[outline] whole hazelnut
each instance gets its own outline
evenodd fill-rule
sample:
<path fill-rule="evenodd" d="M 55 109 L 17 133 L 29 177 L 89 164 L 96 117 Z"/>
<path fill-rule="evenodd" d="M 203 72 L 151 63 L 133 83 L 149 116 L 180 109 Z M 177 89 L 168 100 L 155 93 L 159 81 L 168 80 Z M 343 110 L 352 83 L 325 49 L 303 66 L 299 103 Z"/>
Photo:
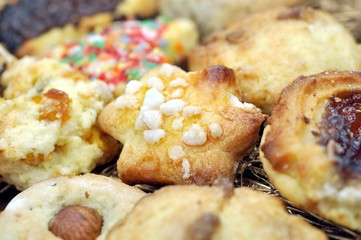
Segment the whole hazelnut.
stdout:
<path fill-rule="evenodd" d="M 49 230 L 55 235 L 65 240 L 94 240 L 100 235 L 103 223 L 102 217 L 100 216 L 98 212 L 88 207 L 76 205 L 71 205 L 73 206 L 68 206 L 59 211 L 54 217 L 49 224 Z"/>

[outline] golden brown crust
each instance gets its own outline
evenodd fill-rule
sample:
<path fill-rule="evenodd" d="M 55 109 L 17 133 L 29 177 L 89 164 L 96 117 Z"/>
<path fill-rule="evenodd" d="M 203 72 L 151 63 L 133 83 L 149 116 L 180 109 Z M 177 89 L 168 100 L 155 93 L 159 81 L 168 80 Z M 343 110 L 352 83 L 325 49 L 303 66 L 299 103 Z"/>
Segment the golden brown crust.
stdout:
<path fill-rule="evenodd" d="M 283 91 L 279 102 L 274 109 L 262 139 L 260 155 L 266 171 L 272 181 L 281 193 L 292 202 L 297 205 L 320 215 L 325 218 L 354 229 L 361 229 L 361 219 L 357 211 L 361 202 L 361 193 L 360 174 L 349 172 L 350 168 L 359 169 L 360 164 L 356 161 L 351 161 L 349 166 L 343 166 L 345 162 L 339 162 L 335 156 L 338 150 L 338 143 L 328 137 L 326 133 L 335 131 L 325 125 L 326 110 L 329 103 L 338 94 L 352 90 L 356 93 L 361 90 L 361 72 L 331 71 L 305 77 L 301 76 Z M 345 177 L 342 171 L 348 171 L 349 177 Z"/>
<path fill-rule="evenodd" d="M 17 195 L 8 205 L 4 211 L 0 213 L 0 222 L 2 227 L 0 231 L 2 238 L 7 239 L 27 239 L 31 236 L 37 239 L 59 239 L 49 229 L 50 222 L 58 212 L 68 206 L 81 206 L 90 208 L 100 215 L 103 221 L 101 234 L 97 239 L 104 239 L 108 231 L 131 210 L 138 200 L 147 195 L 140 190 L 129 186 L 120 182 L 119 180 L 104 176 L 92 174 L 86 174 L 81 176 L 63 176 L 43 181 L 31 187 Z"/>
<path fill-rule="evenodd" d="M 246 188 L 236 188 L 231 196 L 221 187 L 177 186 L 167 186 L 140 200 L 126 218 L 118 222 L 108 234 L 107 239 L 173 239 L 177 240 L 190 239 L 214 240 L 251 239 L 327 239 L 324 233 L 316 229 L 299 217 L 289 215 L 280 200 L 256 191 Z"/>
<path fill-rule="evenodd" d="M 233 71 L 222 66 L 216 66 L 197 72 L 186 73 L 177 67 L 166 64 L 148 74 L 137 84 L 141 85 L 136 93 L 132 94 L 127 93 L 105 107 L 99 117 L 100 126 L 106 132 L 124 144 L 124 146 L 118 161 L 118 173 L 121 179 L 128 183 L 187 184 L 187 183 L 210 184 L 218 178 L 228 178 L 233 179 L 239 157 L 246 153 L 256 141 L 259 128 L 265 116 L 251 104 L 242 104 L 233 94 L 238 94 L 238 90 L 234 85 L 234 76 Z M 163 88 L 159 91 L 149 87 L 149 82 L 155 79 L 162 82 Z M 145 136 L 148 130 L 152 132 L 156 131 L 163 132 L 164 136 L 152 135 L 159 138 L 153 141 Z M 160 94 L 165 98 L 156 106 L 151 107 L 145 102 L 154 101 Z M 231 95 L 237 100 L 240 107 L 233 106 L 230 100 Z M 124 106 L 126 99 L 136 99 L 128 106 Z M 148 117 L 148 113 L 160 116 L 155 118 Z M 157 94 L 144 100 L 146 96 L 158 92 Z M 174 85 L 176 81 L 184 83 L 182 85 Z M 154 123 L 159 122 L 158 126 L 149 126 Z M 174 98 L 174 93 L 181 94 Z M 165 72 L 165 68 L 171 71 Z"/>
<path fill-rule="evenodd" d="M 216 32 L 205 39 L 203 43 L 192 52 L 189 59 L 189 67 L 193 71 L 217 64 L 222 64 L 235 70 L 237 84 L 243 91 L 243 99 L 258 106 L 266 113 L 270 113 L 273 107 L 277 102 L 283 88 L 299 76 L 313 74 L 332 69 L 361 69 L 361 53 L 351 34 L 329 14 L 321 11 L 308 8 L 278 8 L 247 16 L 234 22 L 221 31 Z"/>

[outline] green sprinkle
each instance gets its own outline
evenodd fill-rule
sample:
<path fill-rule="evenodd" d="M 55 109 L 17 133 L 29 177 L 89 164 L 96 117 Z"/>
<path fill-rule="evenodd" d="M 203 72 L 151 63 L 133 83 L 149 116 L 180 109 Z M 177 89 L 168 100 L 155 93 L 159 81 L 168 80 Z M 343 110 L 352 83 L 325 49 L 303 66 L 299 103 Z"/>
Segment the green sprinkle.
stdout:
<path fill-rule="evenodd" d="M 157 24 L 159 24 L 153 20 L 152 20 L 146 19 L 148 20 L 140 20 L 139 22 L 141 26 L 146 27 L 153 29 L 156 29 L 157 28 Z"/>
<path fill-rule="evenodd" d="M 81 55 L 74 55 L 72 58 L 72 59 L 75 64 L 81 61 L 83 58 Z"/>
<path fill-rule="evenodd" d="M 67 58 L 63 58 L 65 59 L 61 59 L 61 63 L 65 64 L 69 63 L 69 59 Z"/>
<path fill-rule="evenodd" d="M 93 62 L 97 60 L 97 56 L 93 53 L 91 53 L 88 57 L 89 61 Z"/>
<path fill-rule="evenodd" d="M 144 61 L 143 64 L 145 68 L 150 69 L 155 67 L 159 65 L 159 64 L 147 61 Z"/>
<path fill-rule="evenodd" d="M 96 41 L 91 44 L 95 47 L 102 48 L 105 46 L 105 41 Z"/>
<path fill-rule="evenodd" d="M 141 75 L 139 71 L 137 70 L 127 69 L 126 72 L 127 76 L 128 74 L 128 79 L 140 79 Z"/>

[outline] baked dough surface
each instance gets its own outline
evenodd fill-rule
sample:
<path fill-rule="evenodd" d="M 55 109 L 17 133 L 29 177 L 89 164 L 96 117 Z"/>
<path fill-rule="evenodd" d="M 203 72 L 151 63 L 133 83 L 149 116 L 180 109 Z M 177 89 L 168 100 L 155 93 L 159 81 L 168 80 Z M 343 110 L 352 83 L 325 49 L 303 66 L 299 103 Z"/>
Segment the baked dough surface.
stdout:
<path fill-rule="evenodd" d="M 139 199 L 143 198 L 146 194 L 140 190 L 122 183 L 117 179 L 107 177 L 93 174 L 86 174 L 81 176 L 63 176 L 47 180 L 34 185 L 13 198 L 4 211 L 0 213 L 0 230 L 1 238 L 6 239 L 59 239 L 49 229 L 49 223 L 58 212 L 67 206 L 77 205 L 91 208 L 100 214 L 103 220 L 103 224 L 101 233 L 97 239 L 104 239 L 109 230 L 130 211 Z"/>
<path fill-rule="evenodd" d="M 337 94 L 350 93 L 357 98 L 361 88 L 361 72 L 331 71 L 305 77 L 300 77 L 284 90 L 278 103 L 273 112 L 263 135 L 260 150 L 260 156 L 265 170 L 271 180 L 281 194 L 299 207 L 317 214 L 324 218 L 353 229 L 361 230 L 361 218 L 359 212 L 361 201 L 361 187 L 360 162 L 352 151 L 354 146 L 356 153 L 360 151 L 357 134 L 360 128 L 352 129 L 348 124 L 347 119 L 359 117 L 357 100 L 352 100 L 342 111 L 349 111 L 345 116 L 328 117 L 328 107 L 331 102 L 335 104 L 340 103 L 344 100 Z M 335 124 L 325 126 L 325 118 Z"/>
<path fill-rule="evenodd" d="M 172 239 L 176 240 L 191 239 L 212 239 L 217 240 L 250 239 L 327 239 L 324 233 L 315 228 L 298 216 L 292 216 L 287 213 L 281 201 L 274 197 L 247 188 L 225 189 L 218 187 L 182 186 L 167 186 L 141 200 L 127 216 L 113 227 L 107 236 L 107 240 L 124 239 Z"/>
<path fill-rule="evenodd" d="M 215 66 L 196 72 L 187 73 L 177 67 L 167 64 L 161 66 L 151 71 L 139 81 L 132 81 L 128 83 L 124 94 L 106 106 L 99 116 L 99 122 L 102 129 L 124 145 L 117 163 L 119 177 L 125 182 L 133 184 L 137 183 L 160 184 L 212 184 L 216 179 L 223 178 L 233 179 L 239 160 L 254 144 L 257 138 L 260 126 L 264 119 L 261 111 L 251 104 L 240 102 L 236 96 L 240 94 L 235 84 L 234 74 L 232 70 L 221 66 Z"/>
<path fill-rule="evenodd" d="M 97 166 L 111 160 L 120 148 L 116 140 L 101 131 L 97 124 L 97 116 L 106 104 L 112 100 L 112 95 L 105 83 L 98 80 L 90 81 L 84 76 L 68 67 L 53 60 L 45 59 L 40 61 L 30 58 L 26 58 L 11 63 L 1 78 L 6 87 L 4 95 L 6 99 L 0 99 L 0 173 L 7 182 L 15 185 L 18 190 L 24 190 L 38 181 L 65 174 L 77 174 L 89 172 Z"/>
<path fill-rule="evenodd" d="M 216 32 L 205 39 L 203 43 L 191 53 L 189 60 L 190 70 L 196 70 L 217 64 L 221 64 L 234 69 L 238 86 L 243 90 L 243 100 L 252 103 L 263 110 L 263 112 L 269 114 L 278 100 L 282 90 L 299 76 L 314 74 L 324 71 L 336 69 L 345 70 L 356 70 L 361 69 L 361 55 L 360 48 L 356 43 L 349 31 L 329 14 L 320 10 L 314 10 L 310 8 L 278 8 L 249 15 L 232 23 L 222 31 Z"/>

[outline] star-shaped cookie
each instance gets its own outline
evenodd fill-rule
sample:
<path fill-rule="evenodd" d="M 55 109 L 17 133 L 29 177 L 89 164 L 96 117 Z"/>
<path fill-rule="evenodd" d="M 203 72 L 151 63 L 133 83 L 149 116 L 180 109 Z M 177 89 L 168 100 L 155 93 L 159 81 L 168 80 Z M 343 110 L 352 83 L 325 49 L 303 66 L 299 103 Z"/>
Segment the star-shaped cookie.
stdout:
<path fill-rule="evenodd" d="M 223 66 L 214 66 L 195 72 L 188 73 L 177 67 L 169 64 L 164 64 L 151 71 L 139 81 L 131 81 L 127 84 L 125 93 L 104 108 L 99 117 L 99 124 L 103 130 L 121 142 L 124 146 L 117 163 L 118 175 L 124 182 L 134 184 L 138 183 L 159 184 L 188 184 L 193 183 L 201 185 L 211 184 L 216 180 L 222 178 L 233 179 L 241 156 L 245 154 L 256 142 L 260 126 L 264 119 L 262 112 L 253 105 L 241 102 L 237 96 L 241 96 L 240 90 L 236 87 L 234 71 Z"/>

